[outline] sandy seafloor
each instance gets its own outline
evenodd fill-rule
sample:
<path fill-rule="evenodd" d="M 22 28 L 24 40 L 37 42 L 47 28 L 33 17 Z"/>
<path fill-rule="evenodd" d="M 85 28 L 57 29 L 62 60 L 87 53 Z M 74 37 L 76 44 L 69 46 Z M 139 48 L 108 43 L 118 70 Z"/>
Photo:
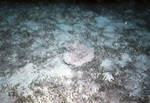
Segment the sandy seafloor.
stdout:
<path fill-rule="evenodd" d="M 80 4 L 58 3 L 27 3 L 19 2 L 21 3 L 4 2 L 0 2 L 0 103 L 150 103 L 150 14 L 150 6 L 147 4 L 139 4 L 132 2 L 117 4 Z M 80 66 L 71 65 L 64 62 L 64 55 L 67 51 L 65 47 L 73 42 L 79 42 L 85 45 L 94 52 L 95 57 L 91 61 L 87 62 Z"/>

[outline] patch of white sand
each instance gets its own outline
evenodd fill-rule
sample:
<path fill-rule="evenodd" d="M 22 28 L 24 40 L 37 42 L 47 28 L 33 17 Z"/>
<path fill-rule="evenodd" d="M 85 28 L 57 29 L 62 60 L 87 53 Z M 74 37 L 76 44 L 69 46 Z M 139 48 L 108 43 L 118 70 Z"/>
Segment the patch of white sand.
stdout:
<path fill-rule="evenodd" d="M 147 55 L 142 55 L 142 54 L 136 57 L 136 63 L 134 64 L 136 68 L 146 70 L 148 70 L 150 66 L 150 57 L 145 56 Z"/>
<path fill-rule="evenodd" d="M 113 65 L 113 64 L 111 60 L 105 59 L 106 60 L 102 60 L 101 66 L 107 69 L 111 69 Z"/>
<path fill-rule="evenodd" d="M 110 21 L 107 17 L 98 16 L 100 17 L 95 17 L 95 19 L 97 23 L 98 26 L 101 27 L 105 27 L 105 26 L 110 24 L 111 23 L 111 19 Z"/>
<path fill-rule="evenodd" d="M 110 72 L 107 72 L 103 73 L 103 74 L 105 78 L 105 80 L 111 81 L 115 79 L 114 78 Z"/>
<path fill-rule="evenodd" d="M 11 78 L 9 78 L 8 82 L 10 85 L 14 85 L 19 84 L 25 87 L 26 88 L 28 88 L 28 86 L 32 81 L 32 80 L 38 76 L 40 74 L 36 73 L 35 66 L 34 64 L 30 63 L 31 64 L 27 64 L 25 67 L 21 68 L 20 69 L 19 71 L 11 76 Z"/>
<path fill-rule="evenodd" d="M 41 27 L 36 23 L 32 21 L 27 21 L 23 23 L 26 27 L 20 29 L 25 30 L 29 28 L 33 30 L 38 30 Z M 26 28 L 27 27 L 27 28 Z"/>
<path fill-rule="evenodd" d="M 121 56 L 121 60 L 118 59 L 118 58 L 114 60 L 116 64 L 118 64 L 122 67 L 126 66 L 127 64 L 127 62 L 132 62 L 132 60 L 129 54 L 125 53 L 122 53 Z"/>
<path fill-rule="evenodd" d="M 116 28 L 113 26 L 109 25 L 104 28 L 104 32 L 109 33 L 114 33 Z"/>

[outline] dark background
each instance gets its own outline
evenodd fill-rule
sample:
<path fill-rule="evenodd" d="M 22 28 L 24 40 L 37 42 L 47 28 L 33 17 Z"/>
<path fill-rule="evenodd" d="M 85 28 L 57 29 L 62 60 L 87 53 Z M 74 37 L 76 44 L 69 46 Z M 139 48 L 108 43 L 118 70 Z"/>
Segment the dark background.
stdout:
<path fill-rule="evenodd" d="M 132 1 L 140 3 L 150 3 L 150 0 L 0 0 L 1 1 L 5 1 L 18 2 L 46 2 L 44 1 L 49 2 L 65 2 L 78 3 L 86 3 L 84 2 L 89 3 L 102 3 L 100 2 L 107 3 L 116 3 L 129 2 L 130 1 L 131 2 Z"/>

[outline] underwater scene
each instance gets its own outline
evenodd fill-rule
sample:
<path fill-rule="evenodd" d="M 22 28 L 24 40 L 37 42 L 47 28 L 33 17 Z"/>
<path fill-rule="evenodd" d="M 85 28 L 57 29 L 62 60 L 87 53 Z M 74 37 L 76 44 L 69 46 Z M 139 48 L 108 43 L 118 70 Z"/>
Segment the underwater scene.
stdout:
<path fill-rule="evenodd" d="M 0 103 L 150 103 L 150 2 L 146 0 L 81 0 L 24 0 L 0 0 Z"/>

